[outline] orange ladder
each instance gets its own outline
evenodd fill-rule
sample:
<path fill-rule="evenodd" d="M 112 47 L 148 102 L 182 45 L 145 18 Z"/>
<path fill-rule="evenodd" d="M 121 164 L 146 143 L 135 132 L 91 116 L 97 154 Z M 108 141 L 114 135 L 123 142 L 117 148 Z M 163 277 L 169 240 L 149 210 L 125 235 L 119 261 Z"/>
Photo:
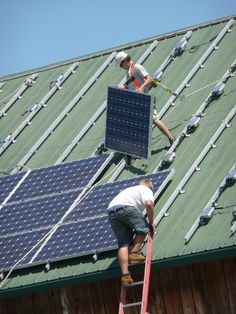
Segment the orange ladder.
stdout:
<path fill-rule="evenodd" d="M 121 287 L 120 301 L 119 308 L 119 314 L 125 314 L 125 308 L 137 306 L 141 306 L 140 314 L 148 314 L 147 310 L 148 300 L 149 285 L 150 279 L 151 264 L 152 258 L 152 246 L 153 236 L 152 232 L 149 232 L 148 236 L 147 245 L 147 250 L 145 264 L 144 279 L 143 281 L 135 282 L 131 284 L 123 285 Z M 126 304 L 126 289 L 132 287 L 137 286 L 139 285 L 143 285 L 142 294 L 142 299 L 140 302 L 130 303 Z"/>

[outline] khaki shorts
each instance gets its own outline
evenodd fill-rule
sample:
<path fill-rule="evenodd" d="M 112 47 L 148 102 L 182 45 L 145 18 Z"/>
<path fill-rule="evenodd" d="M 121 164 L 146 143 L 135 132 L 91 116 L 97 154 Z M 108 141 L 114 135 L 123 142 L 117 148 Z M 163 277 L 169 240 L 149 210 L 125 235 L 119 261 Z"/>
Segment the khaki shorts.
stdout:
<path fill-rule="evenodd" d="M 159 115 L 158 114 L 156 109 L 154 107 L 153 116 L 153 121 L 160 119 Z"/>

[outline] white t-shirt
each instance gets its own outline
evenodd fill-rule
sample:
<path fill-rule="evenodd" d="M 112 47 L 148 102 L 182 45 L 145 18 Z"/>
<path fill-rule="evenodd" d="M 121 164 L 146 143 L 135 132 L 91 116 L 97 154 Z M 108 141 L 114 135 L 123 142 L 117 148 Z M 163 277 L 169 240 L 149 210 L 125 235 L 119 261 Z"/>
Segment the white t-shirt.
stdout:
<path fill-rule="evenodd" d="M 152 200 L 150 201 L 154 202 L 154 198 L 153 193 L 151 189 L 144 185 L 138 185 L 136 186 L 130 187 L 124 190 L 117 195 L 110 203 L 108 207 L 108 209 L 114 206 L 120 205 L 121 206 L 131 206 L 136 208 L 142 212 L 146 207 L 144 203 L 148 200 Z"/>

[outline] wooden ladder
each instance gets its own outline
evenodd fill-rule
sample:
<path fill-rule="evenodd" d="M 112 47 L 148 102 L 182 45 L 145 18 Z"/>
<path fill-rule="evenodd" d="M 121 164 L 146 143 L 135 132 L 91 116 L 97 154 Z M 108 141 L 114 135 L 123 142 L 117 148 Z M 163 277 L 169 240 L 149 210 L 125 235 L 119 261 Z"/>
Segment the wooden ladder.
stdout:
<path fill-rule="evenodd" d="M 121 290 L 119 308 L 119 314 L 125 314 L 125 308 L 137 306 L 141 306 L 140 314 L 148 314 L 147 310 L 148 300 L 149 285 L 150 279 L 151 264 L 152 258 L 152 246 L 153 236 L 152 232 L 149 232 L 148 236 L 147 245 L 147 250 L 145 264 L 144 279 L 143 281 L 135 282 L 131 284 L 121 285 Z M 143 285 L 142 294 L 142 299 L 140 302 L 130 303 L 126 304 L 126 293 L 127 288 L 133 287 L 139 285 Z"/>

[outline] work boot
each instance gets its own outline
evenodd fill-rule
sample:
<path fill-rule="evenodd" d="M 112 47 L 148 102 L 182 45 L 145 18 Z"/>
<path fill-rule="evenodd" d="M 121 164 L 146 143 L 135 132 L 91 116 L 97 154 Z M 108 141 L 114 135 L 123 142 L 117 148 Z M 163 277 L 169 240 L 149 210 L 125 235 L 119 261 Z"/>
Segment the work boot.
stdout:
<path fill-rule="evenodd" d="M 121 284 L 125 285 L 126 284 L 132 284 L 134 282 L 132 278 L 129 273 L 125 273 L 127 274 L 123 274 L 121 278 Z"/>
<path fill-rule="evenodd" d="M 142 252 L 131 252 L 129 255 L 129 263 L 132 264 L 141 263 L 145 262 L 146 257 L 144 256 Z"/>

